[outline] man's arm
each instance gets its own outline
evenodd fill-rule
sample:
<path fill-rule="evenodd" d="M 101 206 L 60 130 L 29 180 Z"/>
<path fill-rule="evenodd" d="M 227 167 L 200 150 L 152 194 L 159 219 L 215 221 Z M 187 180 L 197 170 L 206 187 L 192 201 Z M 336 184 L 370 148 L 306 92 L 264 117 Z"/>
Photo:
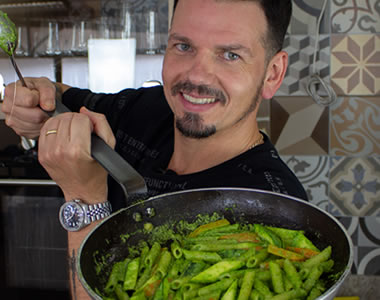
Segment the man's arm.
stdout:
<path fill-rule="evenodd" d="M 69 275 L 70 285 L 71 299 L 76 300 L 91 299 L 87 292 L 84 288 L 79 279 L 77 270 L 76 266 L 79 252 L 79 248 L 83 240 L 100 221 L 97 221 L 84 228 L 78 232 L 68 232 L 68 255 Z"/>

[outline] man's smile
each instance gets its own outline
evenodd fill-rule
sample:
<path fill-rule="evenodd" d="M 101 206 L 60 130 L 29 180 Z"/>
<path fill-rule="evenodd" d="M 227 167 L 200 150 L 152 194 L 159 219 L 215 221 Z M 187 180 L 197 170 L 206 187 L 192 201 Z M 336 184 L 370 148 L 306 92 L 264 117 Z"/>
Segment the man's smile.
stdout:
<path fill-rule="evenodd" d="M 187 94 L 183 94 L 183 97 L 188 101 L 193 104 L 208 104 L 216 102 L 218 100 L 215 98 L 198 98 L 191 96 Z"/>

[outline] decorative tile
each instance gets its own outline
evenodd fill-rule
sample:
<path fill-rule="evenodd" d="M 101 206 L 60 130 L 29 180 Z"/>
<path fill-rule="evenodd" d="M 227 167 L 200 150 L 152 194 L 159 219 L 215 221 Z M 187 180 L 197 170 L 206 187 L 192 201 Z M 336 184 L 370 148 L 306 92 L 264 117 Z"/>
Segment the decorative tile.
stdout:
<path fill-rule="evenodd" d="M 353 273 L 360 275 L 380 275 L 380 217 L 338 217 L 338 219 L 346 229 L 352 240 L 354 248 L 354 264 Z"/>
<path fill-rule="evenodd" d="M 317 57 L 314 71 L 313 60 L 315 45 L 315 37 L 308 35 L 286 35 L 284 43 L 284 49 L 289 55 L 289 65 L 283 82 L 276 94 L 278 96 L 299 95 L 297 96 L 307 95 L 306 87 L 311 76 L 315 73 L 319 73 L 320 77 L 327 82 L 329 82 L 330 68 L 330 40 L 329 35 L 320 35 L 318 45 Z"/>
<path fill-rule="evenodd" d="M 338 98 L 335 104 L 331 107 L 330 114 L 330 155 L 338 155 L 362 156 L 367 155 L 380 154 L 380 96 L 378 97 L 362 97 Z"/>
<path fill-rule="evenodd" d="M 271 139 L 274 144 L 281 155 L 323 155 L 328 154 L 328 109 L 317 104 L 309 97 L 277 97 L 271 101 Z"/>
<path fill-rule="evenodd" d="M 292 34 L 316 34 L 316 29 L 317 21 L 320 16 L 323 5 L 323 1 L 307 0 L 297 0 L 293 2 L 293 11 L 290 25 L 287 31 Z M 329 5 L 327 5 L 320 25 L 319 32 L 324 33 L 329 33 Z"/>
<path fill-rule="evenodd" d="M 331 77 L 332 85 L 338 95 L 380 95 L 380 34 L 376 35 L 333 35 L 331 38 Z"/>
<path fill-rule="evenodd" d="M 358 158 L 346 157 L 332 157 L 330 169 L 330 212 L 335 215 L 370 216 L 380 216 L 380 156 L 362 157 Z"/>
<path fill-rule="evenodd" d="M 288 166 L 294 173 L 300 181 L 304 187 L 306 191 L 308 196 L 309 202 L 327 211 L 328 209 L 328 185 L 329 177 L 328 179 L 329 167 L 329 156 L 282 156 L 282 158 Z"/>
<path fill-rule="evenodd" d="M 338 0 L 333 0 L 331 3 L 331 31 L 334 33 L 373 33 L 380 32 L 380 0 L 344 0 L 346 1 Z"/>

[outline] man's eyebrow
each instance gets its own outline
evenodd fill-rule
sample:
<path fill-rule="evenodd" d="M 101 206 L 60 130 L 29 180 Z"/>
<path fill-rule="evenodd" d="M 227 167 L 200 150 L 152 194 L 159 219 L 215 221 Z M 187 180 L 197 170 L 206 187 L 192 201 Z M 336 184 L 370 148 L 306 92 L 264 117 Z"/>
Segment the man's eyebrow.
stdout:
<path fill-rule="evenodd" d="M 188 38 L 180 35 L 176 33 L 172 33 L 174 34 L 170 34 L 169 39 L 170 40 L 175 40 L 180 41 L 184 43 L 190 44 L 191 42 L 192 41 Z"/>

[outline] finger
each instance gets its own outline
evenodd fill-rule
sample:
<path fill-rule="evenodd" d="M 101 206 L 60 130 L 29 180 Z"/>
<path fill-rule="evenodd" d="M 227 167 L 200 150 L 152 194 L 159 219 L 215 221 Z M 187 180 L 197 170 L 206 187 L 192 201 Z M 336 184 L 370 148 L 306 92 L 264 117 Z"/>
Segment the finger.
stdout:
<path fill-rule="evenodd" d="M 112 130 L 108 122 L 103 114 L 96 113 L 91 111 L 84 107 L 80 108 L 80 113 L 85 115 L 88 116 L 93 126 L 93 131 L 101 138 L 110 146 L 114 149 L 116 142 Z"/>
<path fill-rule="evenodd" d="M 6 86 L 4 93 L 4 108 L 3 108 L 6 112 L 10 112 L 14 106 L 27 107 L 35 107 L 39 105 L 39 95 L 37 91 L 30 90 L 30 89 L 22 86 L 20 82 L 15 83 L 17 84 L 10 84 Z"/>
<path fill-rule="evenodd" d="M 43 110 L 50 111 L 54 110 L 55 108 L 56 87 L 55 87 L 54 83 L 47 78 L 43 77 L 38 79 L 39 80 L 27 78 L 25 80 L 29 88 L 36 90 L 39 94 L 39 105 Z"/>
<path fill-rule="evenodd" d="M 74 145 L 78 145 L 78 147 L 86 152 L 86 154 L 90 159 L 91 155 L 91 142 L 92 124 L 88 116 L 81 114 L 75 114 L 73 117 L 71 126 L 70 131 L 70 143 Z"/>

